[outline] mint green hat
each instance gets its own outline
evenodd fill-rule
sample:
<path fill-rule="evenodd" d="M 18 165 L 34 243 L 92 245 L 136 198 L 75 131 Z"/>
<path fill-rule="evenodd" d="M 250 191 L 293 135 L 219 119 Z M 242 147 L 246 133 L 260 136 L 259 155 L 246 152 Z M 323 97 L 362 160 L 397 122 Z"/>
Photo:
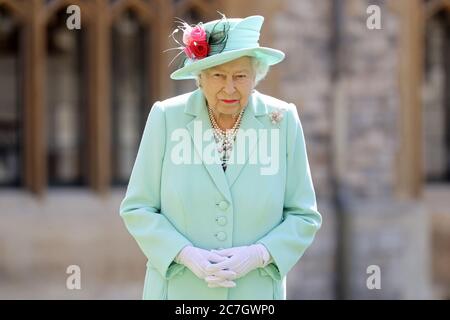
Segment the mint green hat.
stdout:
<path fill-rule="evenodd" d="M 239 18 L 235 18 L 215 20 L 204 24 L 198 24 L 203 27 L 207 34 L 213 33 L 217 30 L 226 30 L 220 34 L 225 34 L 224 41 L 219 45 L 213 44 L 212 40 L 207 43 L 211 44 L 208 46 L 209 50 L 207 56 L 200 58 L 189 58 L 185 52 L 181 53 L 186 57 L 182 67 L 172 73 L 170 77 L 175 80 L 194 79 L 196 72 L 231 61 L 244 56 L 253 56 L 263 61 L 270 66 L 279 63 L 284 59 L 285 55 L 282 51 L 266 47 L 259 46 L 260 30 L 264 20 L 264 16 L 255 15 L 243 19 Z"/>

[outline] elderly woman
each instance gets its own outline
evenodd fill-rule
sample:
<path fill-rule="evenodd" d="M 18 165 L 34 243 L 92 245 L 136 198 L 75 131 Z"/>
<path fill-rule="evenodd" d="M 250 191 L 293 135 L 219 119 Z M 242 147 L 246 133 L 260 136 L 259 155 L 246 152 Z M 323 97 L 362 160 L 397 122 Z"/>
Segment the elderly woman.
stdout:
<path fill-rule="evenodd" d="M 183 66 L 170 75 L 172 79 L 196 79 L 199 88 L 195 91 L 155 103 L 150 111 L 126 193 L 120 207 L 120 214 L 129 230 L 148 260 L 143 295 L 143 299 L 286 299 L 286 276 L 311 244 L 322 221 L 317 207 L 302 127 L 295 105 L 260 93 L 253 88 L 267 73 L 268 67 L 284 60 L 282 51 L 258 46 L 259 34 L 263 21 L 262 16 L 252 16 L 244 19 L 222 19 L 194 26 L 184 24 L 178 29 L 183 31 L 182 54 L 186 56 Z"/>

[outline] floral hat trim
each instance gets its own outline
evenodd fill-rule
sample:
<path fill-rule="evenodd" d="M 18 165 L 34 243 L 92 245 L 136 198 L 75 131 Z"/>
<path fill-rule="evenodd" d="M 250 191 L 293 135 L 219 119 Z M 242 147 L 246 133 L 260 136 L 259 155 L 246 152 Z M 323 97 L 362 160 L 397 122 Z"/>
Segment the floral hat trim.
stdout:
<path fill-rule="evenodd" d="M 184 66 L 186 59 L 199 60 L 209 56 L 221 53 L 225 48 L 228 37 L 228 33 L 230 26 L 224 14 L 218 12 L 222 17 L 213 27 L 210 32 L 205 29 L 203 23 L 201 22 L 195 25 L 190 25 L 181 19 L 177 18 L 179 25 L 169 36 L 180 46 L 168 49 L 163 52 L 171 50 L 180 50 L 180 52 L 173 58 L 169 64 L 169 67 L 175 59 L 184 53 L 184 55 L 179 67 Z M 174 37 L 180 30 L 183 34 L 181 42 Z M 222 29 L 217 26 L 224 21 Z"/>

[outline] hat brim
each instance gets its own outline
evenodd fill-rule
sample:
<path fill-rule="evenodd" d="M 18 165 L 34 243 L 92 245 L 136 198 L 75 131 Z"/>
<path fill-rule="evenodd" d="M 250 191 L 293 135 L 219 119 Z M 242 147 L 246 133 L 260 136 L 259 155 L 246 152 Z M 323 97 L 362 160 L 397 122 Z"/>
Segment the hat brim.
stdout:
<path fill-rule="evenodd" d="M 279 63 L 284 59 L 285 55 L 282 51 L 265 47 L 256 47 L 252 48 L 248 48 L 228 51 L 214 55 L 189 63 L 190 59 L 185 66 L 173 72 L 170 76 L 173 80 L 195 79 L 195 75 L 191 72 L 195 72 L 210 68 L 236 59 L 245 56 L 252 56 L 262 60 L 269 65 L 273 65 Z"/>

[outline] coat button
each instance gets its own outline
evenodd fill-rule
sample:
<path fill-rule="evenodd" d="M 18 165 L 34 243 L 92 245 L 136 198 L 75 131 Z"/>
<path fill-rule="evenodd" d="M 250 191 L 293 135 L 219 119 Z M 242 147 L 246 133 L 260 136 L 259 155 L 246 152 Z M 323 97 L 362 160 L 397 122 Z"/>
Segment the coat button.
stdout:
<path fill-rule="evenodd" d="M 216 217 L 216 221 L 218 225 L 223 226 L 225 226 L 227 223 L 227 218 L 224 216 L 218 216 L 220 217 Z"/>
<path fill-rule="evenodd" d="M 221 231 L 215 234 L 215 235 L 218 240 L 222 241 L 226 240 L 227 236 L 225 232 Z"/>
<path fill-rule="evenodd" d="M 228 202 L 223 200 L 224 201 L 220 201 L 218 204 L 218 205 L 221 210 L 225 210 L 227 209 L 229 205 Z"/>

